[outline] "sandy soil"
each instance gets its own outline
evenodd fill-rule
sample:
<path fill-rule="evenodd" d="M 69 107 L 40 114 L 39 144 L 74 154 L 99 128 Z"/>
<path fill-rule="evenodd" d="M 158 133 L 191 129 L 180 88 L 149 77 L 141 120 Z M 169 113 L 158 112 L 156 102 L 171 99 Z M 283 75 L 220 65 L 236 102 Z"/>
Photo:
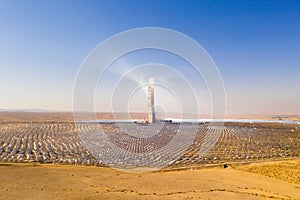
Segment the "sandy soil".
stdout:
<path fill-rule="evenodd" d="M 242 167 L 237 168 L 244 171 L 245 171 L 263 175 L 276 178 L 282 180 L 292 183 L 300 184 L 300 161 L 299 159 L 297 160 L 277 162 L 264 162 L 263 164 L 255 163 L 250 164 Z"/>
<path fill-rule="evenodd" d="M 296 160 L 278 161 L 263 163 L 258 163 L 245 166 L 230 166 L 225 169 L 221 167 L 217 167 L 205 169 L 164 172 L 140 173 L 127 173 L 107 168 L 76 166 L 50 165 L 17 164 L 5 163 L 0 164 L 0 199 L 300 199 L 299 169 L 295 170 L 291 175 L 295 178 L 291 181 L 290 179 L 286 180 L 285 176 L 274 176 L 278 172 L 282 174 L 289 174 L 292 167 L 300 164 L 300 159 Z M 267 171 L 276 173 L 264 173 L 265 166 L 269 170 Z"/>
<path fill-rule="evenodd" d="M 47 122 L 52 121 L 69 122 L 73 122 L 73 116 L 72 112 L 27 112 L 9 111 L 11 112 L 4 111 L 0 111 L 0 122 L 26 122 L 30 121 L 35 122 Z M 285 120 L 300 120 L 300 115 L 285 114 L 283 115 L 229 115 L 225 117 L 228 119 L 251 119 L 272 120 L 276 120 L 280 119 Z M 128 119 L 128 115 L 125 113 L 116 113 L 114 114 L 110 113 L 97 113 L 97 119 L 113 119 L 117 116 L 118 119 Z M 143 120 L 143 119 L 147 118 L 148 114 L 146 113 L 130 113 L 130 117 L 133 119 L 139 119 Z M 85 113 L 81 113 L 81 119 L 83 120 L 90 119 L 90 116 Z M 175 118 L 181 117 L 179 114 L 167 114 L 166 117 Z M 200 118 L 209 118 L 212 116 L 206 115 L 201 115 Z M 189 118 L 197 118 L 200 116 L 190 115 Z"/>
<path fill-rule="evenodd" d="M 73 122 L 73 113 L 71 112 L 0 112 L 0 122 L 31 122 L 29 121 L 36 122 L 51 122 L 55 121 L 64 122 Z M 111 113 L 97 113 L 97 119 L 114 119 L 114 115 Z M 147 115 L 148 114 L 142 113 L 131 113 L 131 118 L 136 119 L 144 119 Z M 125 113 L 116 113 L 114 114 L 118 116 L 118 119 L 127 119 L 128 117 L 129 116 Z M 90 115 L 86 113 L 81 113 L 81 118 L 79 119 L 85 120 L 90 119 Z"/>

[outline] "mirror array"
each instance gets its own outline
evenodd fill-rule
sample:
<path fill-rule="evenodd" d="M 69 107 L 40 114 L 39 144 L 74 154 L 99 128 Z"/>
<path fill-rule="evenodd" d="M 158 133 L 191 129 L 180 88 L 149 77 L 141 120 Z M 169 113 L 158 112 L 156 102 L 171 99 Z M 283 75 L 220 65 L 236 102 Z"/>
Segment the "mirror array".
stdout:
<path fill-rule="evenodd" d="M 87 133 L 96 131 L 100 129 L 106 131 L 111 141 L 115 141 L 124 151 L 150 153 L 159 148 L 167 144 L 178 130 L 180 126 L 175 123 L 168 123 L 155 137 L 153 136 L 148 140 L 144 137 L 140 138 L 127 134 L 128 130 L 124 131 L 117 127 L 116 123 L 83 123 L 77 126 L 73 123 L 0 123 L 0 161 L 5 162 L 28 162 L 51 163 L 82 165 L 90 165 L 103 166 L 101 160 L 95 158 L 84 146 L 78 133 L 78 128 Z M 209 123 L 198 124 L 198 129 L 192 144 L 188 146 L 182 156 L 168 165 L 171 166 L 181 166 L 197 164 L 235 162 L 268 159 L 277 159 L 300 156 L 300 128 L 294 124 L 293 125 L 269 123 L 225 123 L 224 128 L 209 126 Z M 180 146 L 173 146 L 170 148 L 166 149 L 170 155 L 179 151 Z M 210 144 L 210 140 L 214 140 L 218 137 L 212 148 L 206 144 Z M 156 159 L 164 159 L 164 155 L 159 155 Z M 131 123 L 125 124 L 127 128 L 131 126 Z M 142 126 L 147 126 L 151 129 L 150 125 L 146 124 Z"/>

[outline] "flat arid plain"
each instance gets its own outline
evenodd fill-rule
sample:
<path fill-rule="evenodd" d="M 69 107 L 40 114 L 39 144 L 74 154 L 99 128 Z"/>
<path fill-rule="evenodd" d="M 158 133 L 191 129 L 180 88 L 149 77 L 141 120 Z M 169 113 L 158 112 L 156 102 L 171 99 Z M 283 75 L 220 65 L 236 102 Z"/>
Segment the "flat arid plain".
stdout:
<path fill-rule="evenodd" d="M 300 128 L 298 123 L 246 123 L 228 122 L 224 124 L 225 128 L 221 130 L 207 123 L 198 124 L 198 129 L 193 142 L 179 158 L 158 171 L 139 173 L 130 173 L 109 168 L 93 157 L 89 150 L 83 146 L 74 123 L 63 117 L 56 119 L 54 113 L 50 114 L 40 113 L 18 114 L 14 113 L 14 116 L 2 114 L 0 128 L 0 199 L 300 199 Z M 151 140 L 136 139 L 125 134 L 113 123 L 83 123 L 78 127 L 89 132 L 100 127 L 106 130 L 110 137 L 119 147 L 135 153 L 151 151 L 161 146 L 155 146 L 153 139 L 160 141 L 156 144 L 164 145 L 178 128 L 179 123 L 166 123 L 157 135 Z M 204 143 L 204 138 L 212 139 L 215 134 L 219 135 L 214 147 L 203 153 L 201 147 Z M 159 128 L 154 124 L 136 124 L 155 130 Z M 176 147 L 168 149 L 168 153 L 177 152 Z M 125 127 L 130 127 L 131 123 L 124 123 Z M 163 155 L 158 155 L 159 159 L 163 159 Z M 297 116 L 292 116 L 293 121 Z M 125 143 L 119 141 L 130 141 Z"/>

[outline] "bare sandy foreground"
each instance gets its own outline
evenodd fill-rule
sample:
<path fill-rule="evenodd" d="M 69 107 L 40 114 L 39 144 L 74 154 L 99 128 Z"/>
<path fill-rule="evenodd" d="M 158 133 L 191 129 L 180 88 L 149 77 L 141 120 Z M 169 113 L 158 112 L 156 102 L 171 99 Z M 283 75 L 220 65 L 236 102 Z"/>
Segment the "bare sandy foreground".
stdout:
<path fill-rule="evenodd" d="M 90 166 L 75 166 L 55 165 L 49 164 L 45 165 L 0 163 L 0 199 L 300 199 L 300 159 L 277 161 L 251 164 L 244 166 L 232 165 L 225 169 L 221 166 L 210 168 L 194 170 L 189 169 L 181 171 L 177 171 L 144 173 L 127 173 L 107 168 L 94 167 Z"/>

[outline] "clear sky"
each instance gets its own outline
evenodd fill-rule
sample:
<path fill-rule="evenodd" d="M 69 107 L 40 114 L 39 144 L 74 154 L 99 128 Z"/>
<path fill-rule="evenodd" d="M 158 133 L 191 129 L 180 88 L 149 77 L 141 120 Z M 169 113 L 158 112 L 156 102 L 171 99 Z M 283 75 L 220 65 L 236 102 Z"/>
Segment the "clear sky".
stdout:
<path fill-rule="evenodd" d="M 66 0 L 60 1 L 0 0 L 0 109 L 36 109 L 59 110 L 72 110 L 72 98 L 73 86 L 77 72 L 82 62 L 92 49 L 102 41 L 112 35 L 129 29 L 141 27 L 162 27 L 177 30 L 193 38 L 205 48 L 218 67 L 223 78 L 227 97 L 227 114 L 300 114 L 300 94 L 299 90 L 300 82 L 300 1 L 196 1 L 154 0 L 86 1 Z M 106 111 L 107 107 L 102 105 L 97 105 L 97 109 Z"/>

